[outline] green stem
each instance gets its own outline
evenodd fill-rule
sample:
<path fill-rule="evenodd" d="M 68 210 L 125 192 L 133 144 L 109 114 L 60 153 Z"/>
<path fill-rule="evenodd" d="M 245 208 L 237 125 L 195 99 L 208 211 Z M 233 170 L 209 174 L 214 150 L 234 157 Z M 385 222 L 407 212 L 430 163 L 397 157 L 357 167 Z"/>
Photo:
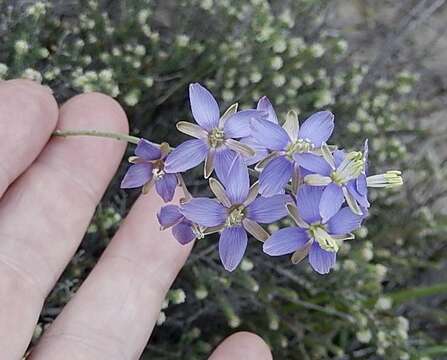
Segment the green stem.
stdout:
<path fill-rule="evenodd" d="M 386 295 L 392 299 L 393 303 L 397 304 L 405 302 L 419 298 L 447 293 L 447 283 L 436 284 L 431 286 L 423 287 L 419 287 L 402 290 L 390 293 Z"/>
<path fill-rule="evenodd" d="M 134 144 L 138 144 L 140 138 L 121 133 L 107 132 L 103 131 L 91 130 L 56 130 L 53 132 L 53 136 L 67 137 L 70 136 L 91 136 L 96 137 L 109 138 Z"/>

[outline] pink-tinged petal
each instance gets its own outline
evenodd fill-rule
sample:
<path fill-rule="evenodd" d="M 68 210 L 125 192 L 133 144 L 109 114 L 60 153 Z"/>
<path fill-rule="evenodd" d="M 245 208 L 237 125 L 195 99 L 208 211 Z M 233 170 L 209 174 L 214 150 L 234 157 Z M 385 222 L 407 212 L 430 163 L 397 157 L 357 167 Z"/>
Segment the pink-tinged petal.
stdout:
<path fill-rule="evenodd" d="M 251 130 L 250 121 L 265 118 L 265 116 L 262 112 L 255 110 L 250 109 L 237 112 L 231 115 L 226 121 L 224 125 L 224 130 L 225 138 L 239 138 L 246 137 L 251 135 Z"/>
<path fill-rule="evenodd" d="M 225 229 L 222 233 L 219 240 L 219 252 L 220 258 L 225 269 L 230 272 L 236 269 L 242 259 L 246 249 L 248 240 L 246 231 L 240 226 L 236 226 L 234 227 L 230 227 Z"/>
<path fill-rule="evenodd" d="M 336 252 L 329 252 L 322 249 L 317 242 L 313 242 L 309 254 L 309 261 L 313 269 L 317 272 L 321 274 L 325 274 L 329 273 L 331 269 L 335 266 L 336 258 Z"/>
<path fill-rule="evenodd" d="M 338 168 L 345 158 L 346 156 L 346 154 L 344 150 L 335 150 L 333 154 L 336 166 Z"/>
<path fill-rule="evenodd" d="M 323 191 L 322 187 L 315 187 L 307 185 L 300 186 L 297 196 L 297 206 L 299 214 L 304 221 L 309 224 L 322 220 L 319 211 L 319 206 L 321 199 Z"/>
<path fill-rule="evenodd" d="M 225 183 L 228 175 L 229 170 L 234 159 L 238 155 L 234 151 L 229 149 L 225 147 L 221 147 L 216 150 L 214 162 L 214 166 L 216 174 L 219 180 L 223 183 Z"/>
<path fill-rule="evenodd" d="M 234 158 L 229 171 L 225 182 L 223 182 L 226 189 L 226 193 L 232 204 L 242 204 L 247 197 L 249 190 L 250 185 L 249 182 L 249 175 L 247 166 L 244 160 L 240 155 Z"/>
<path fill-rule="evenodd" d="M 325 223 L 340 210 L 341 207 L 344 202 L 344 196 L 341 187 L 334 183 L 331 183 L 324 189 L 319 206 L 319 209 L 323 224 Z"/>
<path fill-rule="evenodd" d="M 332 170 L 330 166 L 323 157 L 314 154 L 308 153 L 298 153 L 294 155 L 294 159 L 301 167 L 310 171 L 324 176 L 328 176 L 331 174 Z"/>
<path fill-rule="evenodd" d="M 160 147 L 149 141 L 145 139 L 140 139 L 135 150 L 135 155 L 142 159 L 147 160 L 156 160 L 161 158 L 161 154 Z"/>
<path fill-rule="evenodd" d="M 334 129 L 334 116 L 331 112 L 327 111 L 322 111 L 314 114 L 309 117 L 301 126 L 299 132 L 299 138 L 303 139 L 307 139 L 311 141 L 315 146 L 320 147 L 323 142 L 327 142 L 331 135 Z"/>
<path fill-rule="evenodd" d="M 268 96 L 263 96 L 258 102 L 257 106 L 257 110 L 263 111 L 267 112 L 268 115 L 267 120 L 276 124 L 278 124 L 278 121 L 276 113 L 270 101 L 267 97 Z"/>
<path fill-rule="evenodd" d="M 140 164 L 131 165 L 127 171 L 122 181 L 120 186 L 122 189 L 129 188 L 135 188 L 140 187 L 144 185 L 152 179 L 152 172 L 153 166 L 149 163 L 138 163 Z"/>
<path fill-rule="evenodd" d="M 186 203 L 180 206 L 180 211 L 187 219 L 196 224 L 201 225 L 207 227 L 211 227 L 221 225 L 225 222 L 227 215 L 227 210 L 220 203 L 213 199 L 205 198 L 194 198 Z"/>
<path fill-rule="evenodd" d="M 156 180 L 155 184 L 156 186 L 156 191 L 165 202 L 168 202 L 172 200 L 174 196 L 176 185 L 177 187 L 177 176 L 174 174 L 170 174 L 166 173 L 168 174 L 163 175 L 161 179 Z"/>
<path fill-rule="evenodd" d="M 249 166 L 254 164 L 257 163 L 263 159 L 268 156 L 269 152 L 268 151 L 265 147 L 261 145 L 251 136 L 238 140 L 243 144 L 247 145 L 255 151 L 257 153 L 253 156 L 245 159 L 247 165 Z"/>
<path fill-rule="evenodd" d="M 293 166 L 292 162 L 288 160 L 285 156 L 279 156 L 268 163 L 261 173 L 259 178 L 260 188 L 259 193 L 265 197 L 270 197 L 274 195 L 283 193 L 286 186 L 292 176 Z"/>
<path fill-rule="evenodd" d="M 203 128 L 209 131 L 214 128 L 218 126 L 218 123 L 220 115 L 218 104 L 212 94 L 204 87 L 197 83 L 194 83 L 189 85 L 189 93 L 191 108 L 195 121 Z"/>
<path fill-rule="evenodd" d="M 276 195 L 267 198 L 263 197 L 258 197 L 248 206 L 247 211 L 247 216 L 248 218 L 257 222 L 266 224 L 274 222 L 286 216 L 287 216 L 287 211 L 286 204 L 289 200 L 289 197 L 285 195 Z"/>
<path fill-rule="evenodd" d="M 172 228 L 172 233 L 174 237 L 180 244 L 185 245 L 189 243 L 194 240 L 196 236 L 192 230 L 192 224 L 188 222 L 184 221 L 180 223 L 179 223 Z"/>
<path fill-rule="evenodd" d="M 167 157 L 165 161 L 165 165 L 164 170 L 168 173 L 174 173 L 183 172 L 192 168 L 196 166 L 202 162 L 205 158 L 208 152 L 208 144 L 201 139 L 195 139 L 191 140 L 187 140 L 174 149 Z"/>
<path fill-rule="evenodd" d="M 356 215 L 351 211 L 349 207 L 344 207 L 328 221 L 327 226 L 330 234 L 339 235 L 344 235 L 353 231 L 359 228 L 363 219 L 363 216 Z"/>
<path fill-rule="evenodd" d="M 263 251 L 267 254 L 271 256 L 279 256 L 289 254 L 294 252 L 304 247 L 309 240 L 309 238 L 306 231 L 297 227 L 289 227 L 278 230 L 274 233 L 264 242 L 263 247 Z"/>
<path fill-rule="evenodd" d="M 172 226 L 180 222 L 184 218 L 182 214 L 180 213 L 179 209 L 180 208 L 176 205 L 168 204 L 170 205 L 163 206 L 159 211 L 157 214 L 157 218 L 159 223 L 162 228 L 167 228 Z"/>
<path fill-rule="evenodd" d="M 279 125 L 269 121 L 260 119 L 262 120 L 252 120 L 250 124 L 251 124 L 251 134 L 256 141 L 260 144 L 271 150 L 284 150 L 290 142 L 290 139 L 286 131 Z"/>

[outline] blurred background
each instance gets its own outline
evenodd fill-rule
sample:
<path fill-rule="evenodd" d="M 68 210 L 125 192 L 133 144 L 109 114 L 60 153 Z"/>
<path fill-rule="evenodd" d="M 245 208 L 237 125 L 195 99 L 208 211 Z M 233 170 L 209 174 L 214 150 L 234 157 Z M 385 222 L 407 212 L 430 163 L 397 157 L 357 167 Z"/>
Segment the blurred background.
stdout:
<path fill-rule="evenodd" d="M 447 184 L 447 123 L 446 119 L 447 61 L 447 0 L 156 0 L 62 0 L 56 1 L 0 0 L 0 79 L 24 77 L 49 85 L 60 102 L 80 92 L 101 91 L 117 98 L 128 114 L 132 134 L 175 146 L 184 139 L 173 126 L 179 120 L 192 120 L 187 97 L 187 83 L 198 81 L 211 89 L 223 108 L 238 100 L 242 107 L 253 107 L 261 95 L 268 95 L 280 116 L 294 108 L 302 119 L 315 110 L 329 109 L 336 114 L 336 130 L 332 142 L 353 150 L 369 138 L 372 173 L 397 168 L 404 171 L 405 186 L 397 190 L 371 191 L 373 206 L 367 225 L 358 231 L 356 240 L 343 245 L 336 270 L 323 277 L 312 271 L 306 262 L 294 267 L 286 258 L 268 258 L 253 241 L 240 268 L 230 275 L 220 266 L 215 238 L 199 241 L 167 298 L 157 326 L 142 359 L 203 359 L 224 336 L 238 330 L 253 330 L 262 336 L 272 347 L 275 359 L 422 359 L 447 359 L 447 221 L 446 206 Z M 36 341 L 69 300 L 91 270 L 139 192 L 121 192 L 118 184 L 127 166 L 125 157 L 118 173 L 98 209 L 79 250 L 47 300 L 32 341 Z M 206 184 L 196 171 L 187 178 L 195 194 L 205 194 Z"/>

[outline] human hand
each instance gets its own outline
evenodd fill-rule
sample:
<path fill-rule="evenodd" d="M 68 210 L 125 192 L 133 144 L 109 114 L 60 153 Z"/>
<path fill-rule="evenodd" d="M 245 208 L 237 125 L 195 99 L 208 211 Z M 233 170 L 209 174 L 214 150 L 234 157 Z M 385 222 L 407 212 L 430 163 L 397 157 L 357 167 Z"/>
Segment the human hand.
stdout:
<path fill-rule="evenodd" d="M 21 359 L 29 343 L 45 299 L 79 245 L 96 207 L 119 164 L 126 145 L 114 140 L 98 138 L 50 138 L 54 129 L 92 128 L 118 132 L 128 132 L 126 114 L 115 101 L 104 95 L 94 93 L 76 96 L 59 109 L 49 89 L 28 81 L 15 80 L 0 83 L 0 343 L 0 360 Z M 151 193 L 137 199 L 123 224 L 78 292 L 48 329 L 28 358 L 34 360 L 69 359 L 138 359 L 143 350 L 157 320 L 164 297 L 190 252 L 192 245 L 181 246 L 172 237 L 170 232 L 161 232 L 155 216 L 162 203 L 159 197 Z M 255 334 L 241 332 L 228 337 L 209 357 L 214 360 L 231 359 L 272 359 L 268 346 Z M 177 201 L 181 196 L 179 189 L 173 201 Z"/>

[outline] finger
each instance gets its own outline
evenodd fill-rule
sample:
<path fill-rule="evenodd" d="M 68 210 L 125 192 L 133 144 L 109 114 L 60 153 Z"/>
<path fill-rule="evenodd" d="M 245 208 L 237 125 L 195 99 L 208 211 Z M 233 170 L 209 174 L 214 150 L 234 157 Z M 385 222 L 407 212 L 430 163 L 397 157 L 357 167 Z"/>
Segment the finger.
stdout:
<path fill-rule="evenodd" d="M 115 171 L 123 154 L 125 144 L 114 140 L 107 139 L 75 137 L 77 138 L 53 138 L 35 161 L 21 177 L 8 189 L 0 203 L 0 348 L 4 359 L 18 359 L 26 348 L 45 298 L 80 243 L 96 206 Z M 71 128 L 95 128 L 113 131 L 127 131 L 127 122 L 124 112 L 117 103 L 110 98 L 99 94 L 89 94 L 75 97 L 61 108 L 58 127 L 62 129 Z"/>
<path fill-rule="evenodd" d="M 210 360 L 273 360 L 272 355 L 269 348 L 262 338 L 252 333 L 246 332 L 238 332 L 228 337 L 218 346 L 209 359 Z"/>
<path fill-rule="evenodd" d="M 33 353 L 32 359 L 109 359 L 138 359 L 146 344 L 152 330 L 159 316 L 160 309 L 166 293 L 186 260 L 192 245 L 182 246 L 173 237 L 170 231 L 161 231 L 155 215 L 164 202 L 154 192 L 141 196 L 137 200 L 120 229 L 113 239 L 96 266 L 81 287 L 78 292 L 51 326 Z M 181 192 L 179 188 L 173 201 L 178 202 Z"/>
<path fill-rule="evenodd" d="M 12 80 L 0 82 L 0 133 L 1 137 L 0 144 L 0 198 L 9 186 L 32 162 L 38 155 L 47 142 L 56 124 L 58 116 L 57 104 L 51 93 L 50 89 L 28 80 Z"/>

